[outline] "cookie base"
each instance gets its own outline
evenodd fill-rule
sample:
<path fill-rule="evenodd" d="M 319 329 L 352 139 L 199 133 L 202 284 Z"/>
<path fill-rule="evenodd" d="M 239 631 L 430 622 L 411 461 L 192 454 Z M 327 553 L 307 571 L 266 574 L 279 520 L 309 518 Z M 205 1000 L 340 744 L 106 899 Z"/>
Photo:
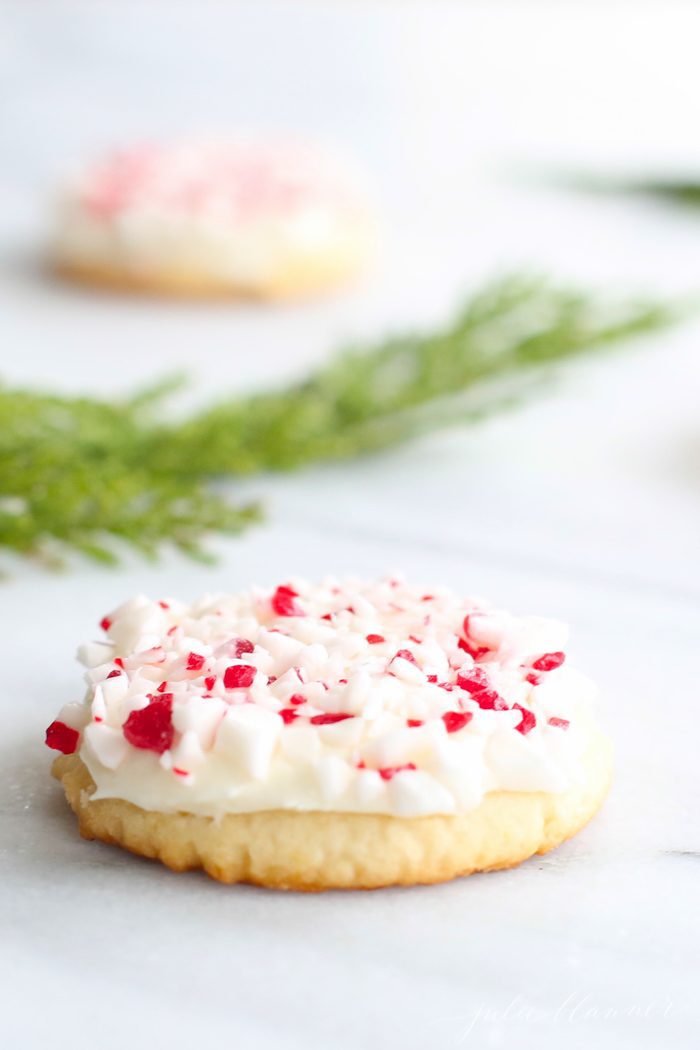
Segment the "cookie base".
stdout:
<path fill-rule="evenodd" d="M 202 868 L 212 877 L 224 883 L 244 882 L 273 888 L 314 891 L 332 888 L 361 889 L 436 883 L 472 873 L 513 867 L 535 854 L 543 854 L 577 833 L 596 814 L 608 791 L 611 775 L 611 747 L 606 738 L 597 735 L 584 761 L 585 783 L 562 794 L 507 792 L 489 793 L 478 808 L 463 814 L 402 818 L 380 814 L 288 811 L 282 810 L 226 815 L 218 820 L 200 815 L 147 811 L 120 799 L 91 800 L 95 783 L 77 754 L 55 759 L 52 774 L 61 781 L 84 838 L 115 844 L 146 857 L 157 859 L 176 872 Z"/>
<path fill-rule="evenodd" d="M 172 299 L 213 301 L 240 300 L 282 301 L 311 298 L 356 280 L 367 266 L 372 250 L 364 248 L 353 253 L 331 252 L 317 258 L 300 258 L 289 263 L 264 279 L 245 283 L 213 276 L 196 268 L 174 267 L 142 272 L 127 268 L 116 261 L 111 265 L 94 262 L 55 258 L 51 263 L 52 272 L 63 280 L 110 292 Z"/>

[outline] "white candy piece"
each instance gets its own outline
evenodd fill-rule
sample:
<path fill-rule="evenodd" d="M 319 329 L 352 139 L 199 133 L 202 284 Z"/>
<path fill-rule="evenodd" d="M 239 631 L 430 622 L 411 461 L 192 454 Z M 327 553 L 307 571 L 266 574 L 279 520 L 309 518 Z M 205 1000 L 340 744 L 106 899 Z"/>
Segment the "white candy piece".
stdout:
<path fill-rule="evenodd" d="M 79 662 L 88 668 L 94 668 L 107 662 L 111 658 L 114 648 L 112 644 L 108 642 L 87 642 L 78 647 L 77 658 Z"/>
<path fill-rule="evenodd" d="M 278 715 L 253 705 L 245 704 L 237 707 L 230 708 L 220 726 L 217 734 L 215 747 L 217 751 L 224 753 L 240 766 L 241 771 L 255 779 L 264 779 L 267 774 L 275 747 L 279 738 L 283 723 Z"/>
<path fill-rule="evenodd" d="M 187 730 L 183 734 L 178 744 L 170 752 L 172 760 L 173 769 L 183 770 L 189 773 L 196 769 L 205 759 L 205 754 L 203 750 L 197 733 L 192 730 Z"/>
<path fill-rule="evenodd" d="M 318 758 L 322 751 L 320 736 L 313 726 L 294 723 L 285 729 L 280 738 L 280 750 L 282 755 L 291 762 L 302 764 L 313 764 Z"/>
<path fill-rule="evenodd" d="M 62 707 L 59 713 L 57 720 L 64 723 L 66 725 L 79 731 L 89 723 L 91 717 L 90 710 L 85 704 L 76 702 L 69 702 Z"/>
<path fill-rule="evenodd" d="M 106 768 L 112 770 L 116 769 L 126 758 L 130 749 L 128 744 L 121 731 L 104 724 L 93 723 L 86 728 L 84 732 L 85 745 L 94 755 L 99 763 Z"/>
<path fill-rule="evenodd" d="M 174 706 L 172 719 L 175 729 L 179 732 L 184 734 L 191 733 L 195 734 L 202 748 L 209 751 L 213 746 L 217 730 L 224 718 L 228 710 L 227 704 L 222 700 L 215 698 L 192 697 L 186 704 L 178 704 Z"/>

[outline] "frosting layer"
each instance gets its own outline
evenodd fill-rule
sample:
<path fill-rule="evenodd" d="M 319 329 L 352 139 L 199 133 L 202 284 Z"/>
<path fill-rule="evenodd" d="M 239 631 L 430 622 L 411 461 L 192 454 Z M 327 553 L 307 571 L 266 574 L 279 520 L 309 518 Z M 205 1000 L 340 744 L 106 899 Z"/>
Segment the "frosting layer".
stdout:
<path fill-rule="evenodd" d="M 120 798 L 150 810 L 208 815 L 278 809 L 374 812 L 406 817 L 468 811 L 492 790 L 562 792 L 578 782 L 591 725 L 591 684 L 564 664 L 565 627 L 537 617 L 517 618 L 439 587 L 426 591 L 392 578 L 375 582 L 327 579 L 315 585 L 294 578 L 273 589 L 253 588 L 243 593 L 203 597 L 192 605 L 137 596 L 104 617 L 105 640 L 82 645 L 78 656 L 88 668 L 85 701 L 67 705 L 50 728 L 46 742 L 62 751 L 78 750 L 97 786 L 96 798 Z"/>

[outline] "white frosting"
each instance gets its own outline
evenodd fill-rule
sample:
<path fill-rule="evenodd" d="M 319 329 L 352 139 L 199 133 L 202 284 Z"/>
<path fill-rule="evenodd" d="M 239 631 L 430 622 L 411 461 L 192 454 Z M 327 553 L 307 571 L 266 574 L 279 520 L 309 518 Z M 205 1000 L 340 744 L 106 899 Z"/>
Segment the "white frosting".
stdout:
<path fill-rule="evenodd" d="M 95 798 L 121 798 L 149 810 L 210 815 L 277 809 L 376 812 L 407 816 L 468 811 L 491 790 L 562 792 L 577 781 L 590 733 L 591 683 L 567 667 L 533 671 L 543 654 L 556 654 L 545 663 L 560 663 L 567 633 L 561 624 L 534 617 L 517 618 L 438 588 L 427 593 L 395 579 L 373 582 L 327 579 L 316 586 L 295 578 L 280 589 L 253 589 L 239 594 L 204 597 L 191 606 L 136 597 L 106 618 L 107 642 L 89 642 L 78 653 L 88 667 L 85 703 L 66 705 L 58 719 L 81 732 L 79 751 L 96 784 Z M 131 716 L 156 704 L 165 718 L 168 740 L 135 739 L 128 726 L 153 714 Z"/>
<path fill-rule="evenodd" d="M 167 147 L 142 146 L 113 156 L 81 174 L 64 192 L 57 218 L 52 255 L 61 263 L 123 271 L 136 276 L 175 271 L 253 287 L 275 278 L 284 266 L 329 253 L 358 261 L 366 255 L 372 235 L 364 180 L 346 162 L 317 147 L 297 143 L 236 141 L 183 143 Z"/>

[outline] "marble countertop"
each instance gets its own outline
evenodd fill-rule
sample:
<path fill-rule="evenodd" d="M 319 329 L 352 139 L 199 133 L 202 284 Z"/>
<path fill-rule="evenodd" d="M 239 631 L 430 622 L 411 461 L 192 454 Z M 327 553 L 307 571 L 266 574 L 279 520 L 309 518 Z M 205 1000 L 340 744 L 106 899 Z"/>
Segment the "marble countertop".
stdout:
<path fill-rule="evenodd" d="M 0 656 L 4 674 L 0 775 L 0 1028 L 4 1045 L 22 1050 L 145 1047 L 154 1038 L 167 1047 L 442 1050 L 453 1047 L 686 1048 L 698 1043 L 697 975 L 700 856 L 697 743 L 700 507 L 699 325 L 691 323 L 612 357 L 575 366 L 547 395 L 508 415 L 359 462 L 238 485 L 239 495 L 264 500 L 268 522 L 239 539 L 215 542 L 220 563 L 208 569 L 168 555 L 155 566 L 131 559 L 116 573 L 84 565 L 57 577 L 19 566 L 0 587 Z M 698 13 L 690 5 L 404 4 L 177 4 L 166 21 L 162 5 L 71 3 L 42 8 L 6 3 L 4 137 L 9 145 L 0 175 L 0 373 L 9 381 L 115 393 L 184 365 L 196 379 L 192 400 L 297 374 L 342 342 L 441 318 L 460 294 L 494 270 L 523 262 L 575 281 L 675 294 L 697 285 L 700 274 L 700 220 L 655 205 L 570 196 L 500 177 L 522 163 L 700 170 L 695 114 Z M 187 596 L 300 574 L 394 571 L 486 596 L 514 610 L 558 616 L 572 624 L 572 659 L 601 683 L 601 716 L 616 741 L 616 777 L 610 800 L 576 840 L 515 870 L 428 888 L 303 896 L 220 886 L 198 874 L 180 875 L 100 845 L 83 843 L 49 771 L 42 729 L 81 686 L 73 652 L 105 610 L 135 591 Z M 362 287 L 314 305 L 278 308 L 169 306 L 92 296 L 51 284 L 35 267 L 42 211 L 53 179 L 68 160 L 120 137 L 239 122 L 341 133 L 375 171 L 388 230 L 385 263 Z"/>

